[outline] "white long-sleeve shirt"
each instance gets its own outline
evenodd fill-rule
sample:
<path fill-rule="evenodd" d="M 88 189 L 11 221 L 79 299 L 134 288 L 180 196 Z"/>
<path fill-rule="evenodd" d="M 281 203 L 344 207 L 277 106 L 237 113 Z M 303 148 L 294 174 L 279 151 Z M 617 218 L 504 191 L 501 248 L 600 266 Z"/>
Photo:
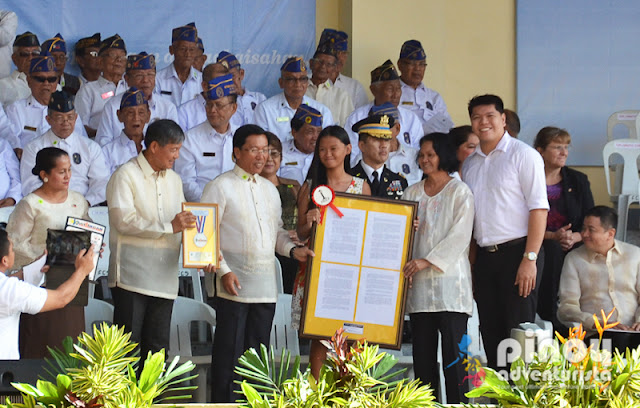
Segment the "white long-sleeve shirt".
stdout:
<path fill-rule="evenodd" d="M 217 276 L 217 296 L 240 303 L 275 303 L 277 299 L 276 275 L 274 251 L 286 256 L 295 245 L 291 240 L 287 231 L 283 229 L 281 201 L 277 190 L 271 182 L 258 175 L 249 174 L 236 165 L 233 170 L 224 173 L 206 185 L 201 199 L 201 203 L 216 203 L 218 207 L 218 216 L 220 227 L 220 250 L 223 258 Z M 228 295 L 221 282 L 221 276 L 232 271 L 238 278 L 241 288 L 238 296 Z M 212 279 L 208 278 L 207 289 L 212 296 Z"/>

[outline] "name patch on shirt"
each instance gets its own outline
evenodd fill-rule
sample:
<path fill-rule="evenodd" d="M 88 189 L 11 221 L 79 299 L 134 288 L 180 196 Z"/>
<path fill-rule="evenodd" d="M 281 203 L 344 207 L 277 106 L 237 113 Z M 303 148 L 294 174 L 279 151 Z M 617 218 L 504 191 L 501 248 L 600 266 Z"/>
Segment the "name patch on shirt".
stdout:
<path fill-rule="evenodd" d="M 286 122 L 290 121 L 290 118 L 288 117 L 277 117 L 276 120 L 278 122 Z"/>
<path fill-rule="evenodd" d="M 107 99 L 113 96 L 114 96 L 114 91 L 108 91 L 110 92 L 106 92 L 100 95 L 102 99 Z"/>
<path fill-rule="evenodd" d="M 161 94 L 164 95 L 172 95 L 172 92 L 170 91 L 161 91 Z"/>
<path fill-rule="evenodd" d="M 215 152 L 203 152 L 203 156 L 206 157 L 215 157 Z"/>
<path fill-rule="evenodd" d="M 402 105 L 413 105 L 413 102 L 411 101 L 402 101 Z"/>
<path fill-rule="evenodd" d="M 284 164 L 287 166 L 290 166 L 288 165 L 294 166 L 298 165 L 298 162 L 289 162 Z"/>
<path fill-rule="evenodd" d="M 24 126 L 24 130 L 33 131 L 33 132 L 37 131 L 37 128 L 35 127 L 28 126 Z"/>

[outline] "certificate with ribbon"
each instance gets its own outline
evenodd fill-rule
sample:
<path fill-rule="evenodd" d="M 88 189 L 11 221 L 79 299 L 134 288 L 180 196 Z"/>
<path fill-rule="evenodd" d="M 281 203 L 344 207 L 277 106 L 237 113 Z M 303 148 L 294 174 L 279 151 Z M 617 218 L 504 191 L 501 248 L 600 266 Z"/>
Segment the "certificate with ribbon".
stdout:
<path fill-rule="evenodd" d="M 201 268 L 210 264 L 218 267 L 219 251 L 219 231 L 218 208 L 217 204 L 195 203 L 183 203 L 183 210 L 191 212 L 196 218 L 196 224 L 195 228 L 188 229 L 183 231 L 183 267 L 188 268 Z"/>

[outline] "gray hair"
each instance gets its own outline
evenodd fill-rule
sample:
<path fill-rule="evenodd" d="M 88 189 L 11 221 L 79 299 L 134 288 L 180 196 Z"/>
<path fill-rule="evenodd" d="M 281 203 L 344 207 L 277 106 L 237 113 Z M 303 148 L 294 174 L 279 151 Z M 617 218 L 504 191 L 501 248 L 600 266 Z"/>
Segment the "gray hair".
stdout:
<path fill-rule="evenodd" d="M 25 46 L 13 46 L 13 50 L 12 48 L 13 54 L 14 54 L 20 50 L 21 48 L 25 48 Z M 41 52 L 41 47 L 39 46 L 37 46 L 38 50 L 38 52 Z"/>
<path fill-rule="evenodd" d="M 160 119 L 152 122 L 148 127 L 144 138 L 145 146 L 149 147 L 153 141 L 157 142 L 160 147 L 164 147 L 168 144 L 182 144 L 185 138 L 183 130 L 175 121 L 168 119 Z"/>

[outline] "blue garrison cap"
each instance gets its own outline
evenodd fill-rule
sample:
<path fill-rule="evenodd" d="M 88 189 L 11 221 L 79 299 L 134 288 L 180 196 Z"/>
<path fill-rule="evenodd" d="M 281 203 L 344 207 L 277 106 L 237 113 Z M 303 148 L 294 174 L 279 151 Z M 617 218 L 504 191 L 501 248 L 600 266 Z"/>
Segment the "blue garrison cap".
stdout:
<path fill-rule="evenodd" d="M 375 68 L 371 73 L 371 84 L 382 81 L 396 80 L 400 78 L 393 64 L 390 60 L 386 60 L 382 65 Z"/>
<path fill-rule="evenodd" d="M 295 72 L 293 73 L 301 72 L 306 73 L 307 71 L 305 63 L 303 57 L 289 57 L 284 63 L 281 68 L 280 71 Z"/>
<path fill-rule="evenodd" d="M 45 55 L 40 55 L 32 58 L 30 62 L 30 67 L 29 72 L 30 74 L 34 73 L 47 72 L 56 72 L 55 64 L 55 60 L 52 56 L 48 54 L 43 54 Z"/>
<path fill-rule="evenodd" d="M 100 45 L 99 54 L 101 54 L 105 51 L 109 49 L 120 49 L 126 52 L 126 48 L 124 40 L 117 34 L 107 38 L 102 41 Z"/>
<path fill-rule="evenodd" d="M 153 54 L 148 54 L 145 52 L 141 52 L 137 54 L 128 55 L 126 68 L 127 72 L 133 70 L 139 70 L 154 69 L 156 68 L 155 57 Z"/>
<path fill-rule="evenodd" d="M 213 79 L 208 82 L 207 89 L 205 93 L 206 99 L 211 100 L 216 100 L 229 95 L 236 94 L 236 90 L 233 82 L 233 78 L 232 74 L 227 74 Z"/>
<path fill-rule="evenodd" d="M 198 49 L 202 51 L 204 53 L 205 50 L 204 47 L 202 39 L 199 36 L 197 39 L 197 45 Z"/>
<path fill-rule="evenodd" d="M 404 59 L 422 61 L 426 59 L 426 55 L 424 50 L 420 42 L 416 40 L 409 40 L 404 43 L 401 48 L 400 55 L 399 59 Z"/>
<path fill-rule="evenodd" d="M 66 42 L 59 32 L 52 38 L 47 40 L 42 44 L 41 49 L 42 52 L 52 53 L 53 52 L 60 52 L 67 53 Z"/>
<path fill-rule="evenodd" d="M 184 41 L 197 43 L 198 36 L 196 27 L 194 22 L 172 29 L 172 43 L 179 41 Z"/>
<path fill-rule="evenodd" d="M 40 46 L 39 40 L 38 40 L 37 36 L 29 31 L 23 33 L 16 36 L 13 46 L 20 47 L 25 47 Z"/>
<path fill-rule="evenodd" d="M 240 63 L 234 54 L 224 51 L 222 51 L 218 54 L 216 62 L 220 63 L 226 67 L 228 69 L 233 69 L 235 68 L 240 69 L 241 64 Z"/>
<path fill-rule="evenodd" d="M 123 95 L 120 104 L 120 109 L 142 105 L 148 105 L 148 103 L 144 96 L 143 92 L 135 87 L 130 87 Z"/>
<path fill-rule="evenodd" d="M 335 37 L 335 46 L 338 52 L 339 51 L 347 51 L 348 49 L 348 35 L 346 32 L 342 31 L 336 31 Z"/>
<path fill-rule="evenodd" d="M 399 120 L 399 112 L 397 107 L 390 102 L 386 102 L 382 104 L 377 106 L 373 105 L 369 112 L 369 115 L 386 115 L 393 119 L 393 124 L 391 120 L 389 122 L 390 128 L 396 123 L 394 122 Z"/>
<path fill-rule="evenodd" d="M 64 113 L 74 110 L 73 96 L 72 96 L 63 90 L 52 93 L 48 106 L 49 109 L 53 111 Z"/>
<path fill-rule="evenodd" d="M 321 113 L 317 110 L 313 108 L 306 104 L 301 104 L 296 111 L 292 120 L 300 120 L 307 124 L 314 126 L 322 127 L 322 123 L 323 117 Z"/>

